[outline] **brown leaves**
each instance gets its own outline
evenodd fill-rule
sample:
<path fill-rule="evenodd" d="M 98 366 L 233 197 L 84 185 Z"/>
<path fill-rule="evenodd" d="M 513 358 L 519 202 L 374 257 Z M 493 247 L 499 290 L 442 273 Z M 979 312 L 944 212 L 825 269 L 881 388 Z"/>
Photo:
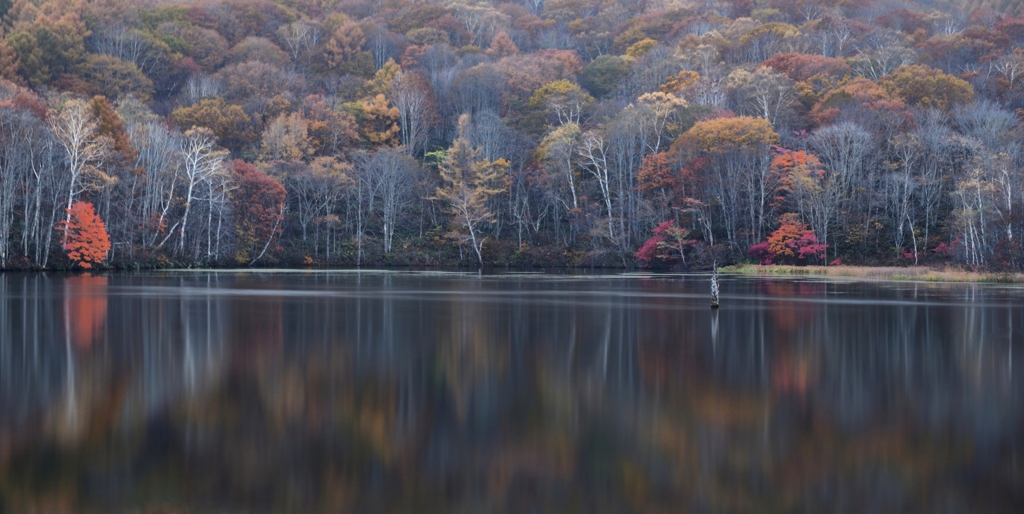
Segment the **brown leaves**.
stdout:
<path fill-rule="evenodd" d="M 237 217 L 236 232 L 239 244 L 239 252 L 235 257 L 240 262 L 251 263 L 265 252 L 280 231 L 280 224 L 284 217 L 285 187 L 252 165 L 237 159 L 232 165 L 238 187 L 233 194 L 233 203 Z"/>
<path fill-rule="evenodd" d="M 351 21 L 347 21 L 337 28 L 325 47 L 325 56 L 329 66 L 335 67 L 350 59 L 360 52 L 366 41 L 365 35 L 359 25 Z"/>
<path fill-rule="evenodd" d="M 241 107 L 229 104 L 221 97 L 210 99 L 203 99 L 199 103 L 186 107 L 180 107 L 171 113 L 171 118 L 180 126 L 186 129 L 192 127 L 206 127 L 210 128 L 224 147 L 236 152 L 240 151 L 244 146 L 254 143 L 258 134 L 250 118 Z"/>
<path fill-rule="evenodd" d="M 777 71 L 786 75 L 791 79 L 798 82 L 805 81 L 816 75 L 822 75 L 838 77 L 848 76 L 852 71 L 849 65 L 842 59 L 817 55 L 811 55 L 796 53 L 781 53 L 773 56 L 761 64 L 765 67 L 770 67 Z"/>
<path fill-rule="evenodd" d="M 496 58 L 501 58 L 513 56 L 518 54 L 519 50 L 509 35 L 505 32 L 499 32 L 493 39 L 487 53 L 489 55 Z"/>
<path fill-rule="evenodd" d="M 356 120 L 351 114 L 333 109 L 325 103 L 322 97 L 313 95 L 305 99 L 303 108 L 308 124 L 307 128 L 313 150 L 316 155 L 333 155 L 341 152 L 359 137 L 356 131 Z"/>
<path fill-rule="evenodd" d="M 107 98 L 103 96 L 96 96 L 89 104 L 98 123 L 99 133 L 109 138 L 110 142 L 110 149 L 115 155 L 119 165 L 127 166 L 134 162 L 138 155 L 129 138 L 123 121 Z"/>

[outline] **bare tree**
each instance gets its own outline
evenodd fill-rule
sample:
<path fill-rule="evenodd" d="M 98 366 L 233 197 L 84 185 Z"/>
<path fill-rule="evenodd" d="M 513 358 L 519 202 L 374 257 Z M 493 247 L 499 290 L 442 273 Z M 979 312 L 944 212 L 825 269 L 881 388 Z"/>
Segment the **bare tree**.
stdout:
<path fill-rule="evenodd" d="M 502 118 L 493 111 L 487 110 L 475 114 L 472 118 L 472 128 L 469 132 L 470 143 L 474 147 L 480 149 L 482 157 L 489 160 L 494 160 L 508 156 L 511 131 Z"/>
<path fill-rule="evenodd" d="M 55 140 L 45 123 L 29 111 L 7 106 L 0 108 L 0 171 L 0 267 L 4 266 L 13 252 L 13 237 L 16 220 L 16 212 L 21 211 L 21 254 L 35 264 L 44 265 L 48 254 L 50 236 L 55 219 L 46 219 L 44 206 L 63 190 L 62 178 L 58 172 L 63 156 L 57 153 Z M 63 212 L 62 200 L 56 200 L 57 206 Z"/>
<path fill-rule="evenodd" d="M 144 73 L 148 76 L 156 76 L 165 69 L 166 59 L 162 50 L 152 44 L 149 38 L 140 31 L 121 23 L 116 23 L 102 28 L 95 31 L 91 39 L 92 45 L 96 52 L 113 56 L 123 61 L 134 64 Z"/>
<path fill-rule="evenodd" d="M 540 147 L 543 161 L 556 176 L 563 178 L 570 194 L 571 203 L 560 200 L 567 211 L 579 208 L 579 197 L 577 193 L 577 180 L 575 174 L 575 162 L 576 146 L 581 135 L 579 127 L 575 124 L 567 124 L 553 130 L 542 140 Z"/>
<path fill-rule="evenodd" d="M 869 213 L 870 197 L 873 190 L 872 179 L 865 172 L 866 165 L 873 143 L 871 134 L 854 123 L 844 122 L 819 129 L 814 133 L 809 144 L 821 161 L 829 175 L 826 185 L 825 195 L 821 200 L 826 203 L 822 208 L 828 217 L 830 222 L 832 216 L 853 205 L 857 205 L 857 212 Z M 826 245 L 828 234 L 827 230 L 818 235 Z M 861 204 L 854 204 L 856 195 L 866 199 Z M 855 188 L 862 191 L 855 195 Z"/>
<path fill-rule="evenodd" d="M 200 199 L 205 202 L 206 210 L 206 258 L 219 259 L 223 231 L 223 222 L 230 210 L 231 198 L 229 193 L 237 188 L 234 179 L 227 166 L 221 166 L 203 181 L 205 195 Z M 212 225 L 215 214 L 217 219 L 216 228 Z"/>
<path fill-rule="evenodd" d="M 946 36 L 951 36 L 962 32 L 966 23 L 965 17 L 963 14 L 955 12 L 948 12 L 944 13 L 933 14 L 932 19 L 933 25 L 936 33 Z"/>
<path fill-rule="evenodd" d="M 818 42 L 821 55 L 841 57 L 845 55 L 849 44 L 853 37 L 853 33 L 850 22 L 843 17 L 841 13 L 835 13 L 822 16 L 817 23 L 817 29 L 813 36 Z"/>
<path fill-rule="evenodd" d="M 320 157 L 315 159 L 308 166 L 303 165 L 288 175 L 289 190 L 295 197 L 297 215 L 302 231 L 303 240 L 307 239 L 309 226 L 318 220 L 333 213 L 338 200 L 352 182 L 351 172 L 353 167 L 332 157 Z"/>
<path fill-rule="evenodd" d="M 687 107 L 687 101 L 672 94 L 660 92 L 642 94 L 633 106 L 626 109 L 639 123 L 645 153 L 656 153 L 667 147 L 669 142 L 679 135 L 678 129 L 683 123 L 683 109 Z M 676 127 L 676 131 L 669 131 L 670 127 Z"/>
<path fill-rule="evenodd" d="M 915 264 L 918 264 L 918 248 L 916 235 L 914 231 L 914 220 L 911 214 L 913 196 L 916 183 L 916 179 L 914 171 L 921 157 L 922 150 L 920 141 L 912 134 L 901 134 L 890 142 L 891 150 L 896 162 L 891 164 L 892 170 L 886 178 L 887 207 L 893 226 L 893 243 L 897 253 L 897 258 L 902 252 L 908 226 L 913 243 Z"/>
<path fill-rule="evenodd" d="M 544 0 L 521 0 L 522 4 L 528 9 L 531 14 L 539 15 L 543 11 L 544 5 Z"/>
<path fill-rule="evenodd" d="M 918 198 L 924 213 L 923 240 L 925 244 L 929 244 L 931 227 L 937 222 L 939 206 L 947 190 L 944 176 L 953 165 L 956 144 L 953 132 L 946 125 L 946 115 L 941 111 L 934 109 L 927 111 L 914 134 L 921 145 L 918 184 Z"/>
<path fill-rule="evenodd" d="M 751 74 L 740 69 L 729 76 L 729 85 L 736 95 L 741 112 L 761 117 L 769 121 L 773 126 L 777 126 L 786 116 L 797 97 L 793 81 L 783 74 L 775 72 L 770 68 L 760 68 Z"/>
<path fill-rule="evenodd" d="M 71 100 L 65 104 L 59 114 L 51 119 L 51 129 L 65 154 L 68 180 L 66 199 L 66 209 L 70 210 L 76 196 L 91 187 L 110 183 L 113 179 L 102 171 L 103 160 L 110 142 L 99 133 L 99 126 L 89 106 L 82 100 Z M 65 221 L 70 220 L 70 212 L 65 215 Z"/>
<path fill-rule="evenodd" d="M 143 187 L 142 201 L 139 208 L 142 230 L 140 234 L 143 246 L 155 246 L 160 235 L 165 231 L 170 209 L 174 204 L 175 190 L 179 176 L 181 137 L 179 133 L 168 128 L 165 124 L 155 121 L 130 122 L 126 126 L 130 141 L 137 150 L 137 156 L 134 167 L 146 170 Z"/>
<path fill-rule="evenodd" d="M 1012 52 L 1002 57 L 995 62 L 995 68 L 1003 77 L 1007 83 L 1007 89 L 1012 90 L 1018 85 L 1021 77 L 1024 76 L 1024 49 L 1017 48 Z"/>
<path fill-rule="evenodd" d="M 726 78 L 715 72 L 707 76 L 702 75 L 687 98 L 693 103 L 698 105 L 716 108 L 720 108 L 725 105 L 727 98 Z"/>
<path fill-rule="evenodd" d="M 645 232 L 646 224 L 640 214 L 643 208 L 642 196 L 637 188 L 637 174 L 645 157 L 657 138 L 652 136 L 650 120 L 645 121 L 643 116 L 635 115 L 635 109 L 627 109 L 619 112 L 605 127 L 610 188 L 619 228 L 615 242 L 620 252 L 625 253 L 633 242 L 636 235 Z M 641 110 L 646 110 L 650 105 L 637 107 Z"/>
<path fill-rule="evenodd" d="M 917 53 L 911 49 L 907 39 L 904 35 L 893 31 L 877 30 L 865 39 L 864 44 L 857 48 L 858 53 L 849 60 L 851 68 L 858 74 L 875 81 L 902 66 L 913 64 L 917 62 Z"/>
<path fill-rule="evenodd" d="M 180 222 L 178 252 L 184 252 L 186 248 L 187 231 L 190 214 L 198 197 L 198 187 L 204 182 L 213 179 L 217 174 L 222 173 L 225 167 L 224 159 L 228 156 L 227 152 L 217 147 L 216 138 L 210 129 L 199 127 L 191 129 L 185 133 L 181 143 L 180 152 L 183 163 L 181 167 L 183 186 L 185 191 L 184 200 L 184 211 Z"/>
<path fill-rule="evenodd" d="M 427 94 L 419 76 L 406 72 L 401 72 L 395 78 L 392 83 L 390 95 L 391 102 L 399 111 L 400 138 L 405 151 L 410 155 L 416 155 L 423 147 L 426 142 L 428 124 L 427 119 L 429 110 Z"/>
<path fill-rule="evenodd" d="M 284 42 L 288 49 L 293 62 L 299 63 L 301 57 L 316 48 L 320 43 L 324 35 L 319 24 L 309 20 L 304 19 L 286 25 L 282 25 L 278 28 L 277 33 L 278 37 Z"/>
<path fill-rule="evenodd" d="M 482 47 L 486 47 L 492 37 L 502 28 L 509 25 L 510 20 L 509 16 L 485 4 L 473 4 L 453 3 L 450 8 L 455 18 L 459 20 L 474 37 L 472 44 Z"/>
<path fill-rule="evenodd" d="M 986 235 L 986 212 L 988 208 L 988 188 L 983 178 L 983 168 L 976 163 L 970 167 L 967 174 L 956 183 L 953 193 L 956 203 L 953 214 L 953 222 L 962 243 L 963 258 L 964 262 L 971 266 L 982 266 L 986 263 L 989 250 Z"/>
<path fill-rule="evenodd" d="M 398 58 L 398 49 L 390 34 L 385 27 L 378 26 L 374 26 L 367 32 L 367 45 L 374 59 L 374 63 L 377 71 L 384 67 L 388 60 L 392 60 Z"/>
<path fill-rule="evenodd" d="M 204 98 L 211 98 L 220 95 L 222 91 L 222 83 L 220 79 L 216 77 L 204 74 L 190 76 L 186 82 L 185 86 L 182 90 L 181 94 L 184 100 L 190 103 L 195 103 Z"/>
<path fill-rule="evenodd" d="M 415 190 L 419 167 L 417 162 L 399 149 L 385 148 L 376 152 L 370 159 L 367 166 L 377 199 L 376 208 L 382 227 L 384 250 L 386 254 L 391 252 L 394 234 L 402 213 L 408 206 L 411 201 L 411 193 Z"/>
<path fill-rule="evenodd" d="M 953 114 L 955 124 L 964 135 L 976 139 L 986 148 L 997 153 L 1003 152 L 1013 156 L 1019 154 L 1021 143 L 1014 130 L 1018 123 L 1017 116 L 1012 112 L 1002 108 L 989 100 L 978 100 L 970 104 L 958 107 Z"/>
<path fill-rule="evenodd" d="M 577 151 L 581 162 L 581 166 L 591 174 L 597 182 L 604 202 L 607 216 L 608 234 L 610 239 L 615 240 L 614 217 L 612 206 L 612 198 L 610 189 L 609 170 L 608 160 L 605 151 L 606 144 L 602 135 L 594 130 L 583 134 L 581 142 Z"/>

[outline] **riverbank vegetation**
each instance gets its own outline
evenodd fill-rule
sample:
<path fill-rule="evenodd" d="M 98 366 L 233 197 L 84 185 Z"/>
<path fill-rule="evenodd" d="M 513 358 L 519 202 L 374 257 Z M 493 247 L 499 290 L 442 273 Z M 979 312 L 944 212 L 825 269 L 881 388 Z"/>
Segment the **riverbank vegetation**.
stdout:
<path fill-rule="evenodd" d="M 0 269 L 60 268 L 87 263 L 58 230 L 76 204 L 99 215 L 110 243 L 103 260 L 110 266 L 367 265 L 451 265 L 708 267 L 713 263 L 948 265 L 995 272 L 1024 269 L 1022 116 L 1024 100 L 1024 21 L 1017 3 L 812 0 L 650 1 L 615 0 L 425 1 L 394 0 L 0 0 Z"/>
<path fill-rule="evenodd" d="M 953 268 L 932 268 L 921 266 L 898 267 L 864 266 L 809 266 L 740 264 L 721 268 L 721 273 L 743 275 L 764 276 L 779 275 L 783 276 L 806 275 L 896 281 L 959 282 L 994 283 L 1024 283 L 1024 273 L 990 273 L 971 271 Z"/>

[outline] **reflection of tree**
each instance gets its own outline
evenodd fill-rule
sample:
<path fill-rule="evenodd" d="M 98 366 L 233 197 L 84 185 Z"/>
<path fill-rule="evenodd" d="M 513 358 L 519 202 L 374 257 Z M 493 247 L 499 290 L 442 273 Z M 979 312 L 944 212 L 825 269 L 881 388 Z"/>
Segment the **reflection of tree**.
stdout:
<path fill-rule="evenodd" d="M 69 336 L 75 347 L 81 350 L 88 350 L 102 338 L 107 312 L 107 293 L 108 277 L 84 274 L 67 277 L 64 281 L 64 293 L 69 324 L 67 328 Z"/>
<path fill-rule="evenodd" d="M 246 364 L 258 367 L 268 362 L 279 360 L 284 349 L 283 299 L 272 292 L 282 286 L 281 282 L 274 280 L 265 281 L 257 278 L 251 279 L 243 276 L 236 283 L 235 287 L 253 290 L 253 293 L 237 300 L 230 332 L 235 359 L 241 364 Z"/>
<path fill-rule="evenodd" d="M 494 386 L 494 381 L 503 373 L 505 365 L 504 357 L 507 353 L 507 343 L 501 333 L 494 329 L 497 321 L 491 316 L 494 305 L 470 301 L 451 303 L 451 311 L 445 323 L 438 322 L 436 335 L 438 367 L 454 403 L 455 413 L 460 423 L 465 423 L 472 401 L 490 401 L 488 394 Z M 468 286 L 475 289 L 473 284 L 455 283 L 458 288 Z"/>
<path fill-rule="evenodd" d="M 548 506 L 562 512 L 670 512 L 684 505 L 711 512 L 834 511 L 838 500 L 828 492 L 841 489 L 851 512 L 895 502 L 912 511 L 930 511 L 952 497 L 970 498 L 989 490 L 973 484 L 987 482 L 1011 491 L 1017 485 L 1005 473 L 1013 452 L 983 451 L 1015 441 L 1019 379 L 1012 375 L 1008 327 L 1019 311 L 983 307 L 996 293 L 975 290 L 971 305 L 937 305 L 948 293 L 940 286 L 886 288 L 785 281 L 753 282 L 722 311 L 719 340 L 712 345 L 702 281 L 699 301 L 677 293 L 692 286 L 684 280 L 635 282 L 516 281 L 363 274 L 356 278 L 317 274 L 267 278 L 220 274 L 145 280 L 166 289 L 146 297 L 106 296 L 106 324 L 80 322 L 90 336 L 90 352 L 75 350 L 74 398 L 83 426 L 74 438 L 59 438 L 54 423 L 63 404 L 64 345 L 40 345 L 37 366 L 30 335 L 61 343 L 63 305 L 43 298 L 66 287 L 62 279 L 0 277 L 0 385 L 0 410 L 0 508 L 15 512 L 79 512 L 118 510 L 101 491 L 129 491 L 133 498 L 160 498 L 182 511 L 213 507 L 228 510 L 403 512 L 407 510 L 521 512 Z M 42 321 L 29 327 L 24 346 L 2 344 L 22 337 L 10 320 L 22 310 Z M 829 291 L 870 299 L 860 304 L 814 303 Z M 964 483 L 955 478 L 970 468 L 980 482 Z M 381 295 L 383 285 L 415 294 Z M 886 304 L 902 297 L 925 300 L 915 304 Z M 12 388 L 33 398 L 14 400 Z M 49 387 L 51 396 L 31 395 Z M 116 275 L 107 284 L 125 285 Z"/>
<path fill-rule="evenodd" d="M 105 417 L 103 412 L 93 412 L 87 409 L 92 406 L 93 397 L 100 393 L 94 390 L 90 381 L 81 379 L 76 375 L 80 373 L 76 349 L 85 353 L 102 338 L 107 308 L 107 276 L 91 276 L 86 274 L 68 277 L 64 280 L 63 297 L 64 297 L 65 383 L 63 402 L 66 406 L 56 414 L 57 435 L 65 441 L 75 441 L 81 438 L 89 429 L 86 422 L 95 415 L 100 420 Z"/>

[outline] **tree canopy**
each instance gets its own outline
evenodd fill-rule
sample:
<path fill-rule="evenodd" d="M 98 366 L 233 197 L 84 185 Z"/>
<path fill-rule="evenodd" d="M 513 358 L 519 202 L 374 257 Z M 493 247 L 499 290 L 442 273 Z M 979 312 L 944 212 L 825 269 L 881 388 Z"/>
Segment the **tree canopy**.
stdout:
<path fill-rule="evenodd" d="M 69 265 L 52 228 L 75 202 L 89 202 L 107 224 L 111 245 L 108 263 L 390 264 L 696 266 L 755 259 L 750 252 L 783 227 L 807 227 L 829 251 L 828 263 L 942 263 L 1018 270 L 1024 189 L 1021 114 L 1024 110 L 1024 22 L 1016 5 L 958 1 L 932 5 L 773 0 L 699 4 L 562 0 L 505 2 L 224 0 L 98 1 L 18 0 L 0 3 L 0 259 L 0 268 Z M 686 232 L 675 258 L 662 251 L 675 230 Z M 454 172 L 487 175 L 485 186 Z M 476 156 L 457 165 L 451 158 Z"/>

